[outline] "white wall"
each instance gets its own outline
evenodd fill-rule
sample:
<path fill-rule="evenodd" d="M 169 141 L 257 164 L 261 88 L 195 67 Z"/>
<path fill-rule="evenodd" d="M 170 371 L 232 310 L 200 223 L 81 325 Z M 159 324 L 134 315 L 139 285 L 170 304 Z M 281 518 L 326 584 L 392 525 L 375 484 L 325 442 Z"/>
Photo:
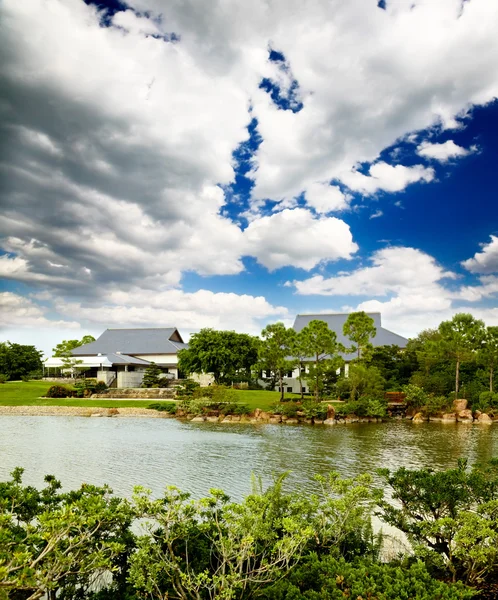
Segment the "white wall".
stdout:
<path fill-rule="evenodd" d="M 138 371 L 120 371 L 117 375 L 117 388 L 136 388 L 141 386 L 144 374 L 144 372 Z"/>
<path fill-rule="evenodd" d="M 139 358 L 150 362 L 154 362 L 161 366 L 178 365 L 178 356 L 175 354 L 160 354 L 158 355 L 133 355 Z"/>

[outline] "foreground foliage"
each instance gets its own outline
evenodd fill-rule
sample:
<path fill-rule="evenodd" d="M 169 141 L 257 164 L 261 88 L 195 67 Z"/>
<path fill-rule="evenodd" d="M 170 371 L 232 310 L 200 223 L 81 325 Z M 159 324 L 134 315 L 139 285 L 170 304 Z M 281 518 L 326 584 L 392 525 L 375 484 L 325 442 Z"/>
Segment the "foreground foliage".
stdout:
<path fill-rule="evenodd" d="M 39 491 L 22 483 L 22 469 L 15 469 L 11 480 L 0 484 L 0 599 L 35 600 L 45 597 L 51 600 L 136 600 L 143 598 L 162 600 L 223 600 L 259 598 L 270 600 L 339 599 L 350 598 L 366 600 L 462 600 L 474 596 L 477 589 L 492 585 L 498 578 L 498 465 L 469 469 L 463 461 L 456 468 L 441 472 L 401 469 L 381 472 L 397 504 L 385 502 L 369 474 L 343 480 L 335 473 L 316 477 L 315 493 L 287 492 L 285 475 L 276 478 L 266 490 L 259 479 L 253 478 L 252 491 L 242 502 L 233 502 L 223 491 L 213 489 L 206 498 L 196 499 L 174 487 L 168 487 L 162 497 L 154 498 L 146 488 L 136 488 L 131 502 L 113 496 L 109 488 L 84 485 L 78 490 L 63 494 L 60 484 L 53 476 L 46 476 L 46 487 Z M 388 562 L 381 558 L 382 536 L 373 534 L 371 519 L 377 509 L 383 520 L 407 534 L 414 553 Z"/>

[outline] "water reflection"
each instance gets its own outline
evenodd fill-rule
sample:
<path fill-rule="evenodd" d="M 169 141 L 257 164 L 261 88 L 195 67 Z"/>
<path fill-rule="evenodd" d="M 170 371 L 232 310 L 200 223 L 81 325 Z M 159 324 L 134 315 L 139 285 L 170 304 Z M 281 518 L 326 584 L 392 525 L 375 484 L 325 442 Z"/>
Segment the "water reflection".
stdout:
<path fill-rule="evenodd" d="M 415 424 L 403 422 L 324 427 L 264 425 L 194 424 L 162 419 L 105 419 L 66 417 L 30 417 L 4 416 L 0 419 L 0 477 L 3 481 L 15 466 L 25 466 L 25 483 L 41 486 L 45 473 L 53 473 L 62 481 L 66 489 L 78 486 L 84 481 L 100 484 L 109 483 L 117 494 L 130 496 L 134 484 L 146 485 L 156 495 L 160 494 L 166 485 L 173 484 L 197 496 L 206 494 L 211 487 L 220 487 L 236 499 L 249 492 L 251 473 L 259 474 L 267 484 L 274 474 L 289 471 L 289 486 L 298 485 L 306 490 L 314 489 L 313 474 L 336 470 L 346 477 L 383 467 L 394 469 L 400 466 L 415 468 L 429 466 L 439 469 L 454 466 L 460 457 L 465 457 L 472 463 L 486 461 L 498 454 L 498 427 L 457 424 Z"/>

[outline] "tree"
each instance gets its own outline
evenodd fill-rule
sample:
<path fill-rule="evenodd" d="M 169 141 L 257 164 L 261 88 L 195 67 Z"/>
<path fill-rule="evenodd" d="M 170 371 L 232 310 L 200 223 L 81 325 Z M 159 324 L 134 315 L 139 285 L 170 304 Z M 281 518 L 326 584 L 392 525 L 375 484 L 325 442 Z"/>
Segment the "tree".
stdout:
<path fill-rule="evenodd" d="M 361 351 L 368 347 L 370 338 L 374 337 L 376 334 L 376 329 L 374 320 L 363 311 L 350 313 L 343 326 L 343 334 L 356 344 L 356 349 L 353 345 L 352 352 L 357 351 L 357 359 L 360 360 L 361 356 Z"/>
<path fill-rule="evenodd" d="M 485 335 L 485 327 L 483 321 L 475 319 L 472 315 L 464 313 L 459 313 L 454 316 L 452 320 L 442 322 L 438 329 L 441 336 L 440 340 L 436 343 L 435 350 L 444 356 L 452 358 L 455 363 L 455 397 L 458 398 L 460 378 L 460 366 L 462 362 L 474 360 L 476 356 L 476 352 L 481 349 Z"/>
<path fill-rule="evenodd" d="M 303 373 L 305 369 L 305 363 L 307 358 L 310 358 L 306 354 L 307 350 L 305 337 L 303 336 L 302 331 L 297 333 L 296 333 L 292 341 L 292 349 L 291 354 L 295 359 L 299 370 L 298 381 L 299 379 L 301 400 L 304 398 L 303 387 Z"/>
<path fill-rule="evenodd" d="M 229 383 L 241 374 L 249 378 L 252 366 L 257 362 L 257 353 L 258 339 L 252 336 L 231 331 L 220 331 L 209 328 L 205 328 L 198 333 L 193 334 L 190 339 L 188 349 L 183 349 L 178 353 L 179 369 L 186 374 L 195 373 L 212 373 L 216 384 Z"/>
<path fill-rule="evenodd" d="M 64 340 L 60 343 L 52 350 L 55 357 L 63 357 L 70 356 L 72 351 L 76 348 L 90 343 L 95 341 L 94 337 L 90 335 L 86 335 L 80 340 L 72 339 L 74 340 Z"/>
<path fill-rule="evenodd" d="M 498 364 L 498 326 L 487 326 L 485 334 L 483 344 L 478 353 L 478 359 L 480 363 L 487 367 L 489 375 L 489 391 L 493 393 L 493 381 L 494 371 Z"/>
<path fill-rule="evenodd" d="M 271 371 L 274 375 L 279 384 L 280 392 L 280 400 L 284 400 L 284 389 L 283 380 L 285 373 L 292 370 L 295 367 L 297 360 L 289 358 L 293 351 L 296 334 L 293 328 L 287 329 L 283 323 L 279 322 L 278 323 L 267 325 L 263 330 L 261 334 L 262 339 L 258 349 L 258 370 L 262 370 Z"/>
<path fill-rule="evenodd" d="M 37 371 L 41 371 L 42 367 L 42 360 L 43 353 L 35 348 L 35 346 L 18 344 L 7 341 L 0 343 L 0 373 L 5 374 L 10 380 L 18 380 L 32 372 Z"/>
<path fill-rule="evenodd" d="M 149 388 L 158 387 L 160 380 L 162 376 L 162 372 L 160 368 L 156 363 L 152 362 L 145 371 L 144 376 L 142 382 L 142 387 Z"/>
<path fill-rule="evenodd" d="M 342 345 L 338 344 L 335 332 L 330 330 L 326 322 L 319 320 L 313 320 L 301 330 L 302 352 L 313 360 L 310 366 L 310 371 L 306 378 L 312 383 L 316 402 L 320 399 L 324 371 L 329 367 L 332 360 L 338 361 L 337 353 L 343 349 Z"/>

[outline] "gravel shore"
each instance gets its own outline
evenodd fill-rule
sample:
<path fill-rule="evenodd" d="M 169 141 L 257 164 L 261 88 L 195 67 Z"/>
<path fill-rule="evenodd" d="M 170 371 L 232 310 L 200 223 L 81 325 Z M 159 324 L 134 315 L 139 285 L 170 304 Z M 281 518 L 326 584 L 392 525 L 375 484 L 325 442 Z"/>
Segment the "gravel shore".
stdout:
<path fill-rule="evenodd" d="M 172 418 L 167 412 L 135 407 L 119 408 L 81 407 L 63 406 L 0 406 L 0 416 L 4 415 L 25 416 L 70 416 L 93 417 L 138 417 L 161 418 Z"/>

